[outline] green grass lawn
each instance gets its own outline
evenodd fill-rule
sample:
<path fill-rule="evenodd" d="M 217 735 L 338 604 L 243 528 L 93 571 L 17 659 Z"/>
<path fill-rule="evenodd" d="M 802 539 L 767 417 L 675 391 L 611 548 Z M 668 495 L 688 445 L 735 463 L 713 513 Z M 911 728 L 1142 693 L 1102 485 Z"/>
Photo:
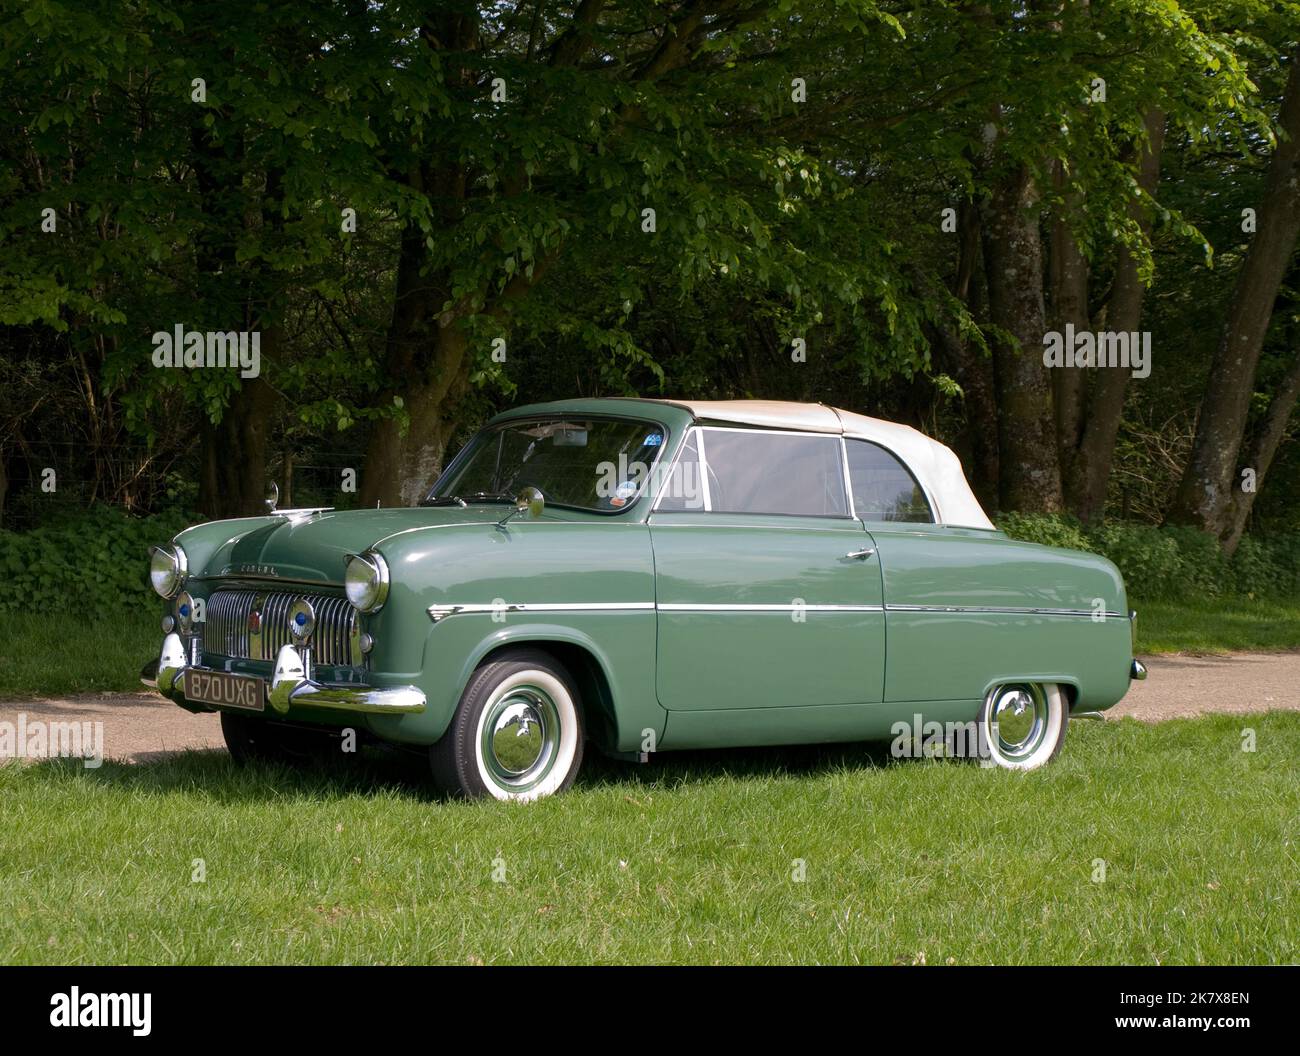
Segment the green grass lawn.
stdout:
<path fill-rule="evenodd" d="M 593 760 L 571 793 L 531 805 L 438 801 L 409 761 L 381 754 L 363 759 L 352 773 L 235 770 L 224 753 L 194 753 L 163 762 L 89 770 L 68 762 L 0 766 L 0 963 L 199 962 L 851 962 L 916 963 L 1051 962 L 1294 962 L 1300 958 L 1300 714 L 1272 714 L 1163 722 L 1076 720 L 1062 755 L 1048 769 L 1025 775 L 942 761 L 893 762 L 880 749 L 861 746 L 685 754 L 638 767 Z M 1256 730 L 1257 751 L 1242 751 L 1242 727 Z M 206 880 L 194 883 L 195 859 L 203 859 Z"/>
<path fill-rule="evenodd" d="M 61 615 L 39 614 L 20 616 L 0 613 L 0 698 L 100 691 L 133 691 L 139 688 L 138 675 L 143 662 L 155 655 L 161 638 L 157 612 L 150 607 L 96 619 L 81 620 Z M 1300 649 L 1300 602 L 1236 600 L 1208 601 L 1199 606 L 1181 603 L 1133 601 L 1138 613 L 1138 653 L 1180 652 L 1222 652 L 1241 649 Z"/>
<path fill-rule="evenodd" d="M 140 688 L 139 675 L 142 665 L 157 654 L 162 638 L 158 611 L 152 607 L 96 618 L 78 617 L 75 605 L 69 604 L 67 614 L 26 614 L 0 613 L 0 698 L 102 691 L 133 691 Z"/>
<path fill-rule="evenodd" d="M 1138 653 L 1183 652 L 1224 652 L 1236 650 L 1275 650 L 1300 648 L 1300 600 L 1208 599 L 1198 604 L 1136 600 L 1130 603 L 1138 613 Z"/>

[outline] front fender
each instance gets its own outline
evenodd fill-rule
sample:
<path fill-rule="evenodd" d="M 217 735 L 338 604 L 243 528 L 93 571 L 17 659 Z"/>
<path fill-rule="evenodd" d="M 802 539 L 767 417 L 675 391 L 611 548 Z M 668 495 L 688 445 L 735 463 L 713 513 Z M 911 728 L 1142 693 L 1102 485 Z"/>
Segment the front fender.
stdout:
<path fill-rule="evenodd" d="M 661 738 L 667 717 L 653 693 L 655 616 L 653 609 L 620 612 L 574 613 L 563 623 L 527 615 L 494 616 L 487 613 L 458 614 L 430 625 L 426 635 L 422 667 L 413 679 L 426 696 L 428 706 L 422 715 L 372 716 L 368 725 L 377 736 L 406 743 L 432 744 L 444 736 L 472 674 L 490 655 L 512 645 L 561 646 L 557 653 L 581 649 L 607 690 L 607 700 L 584 700 L 584 708 L 601 707 L 610 732 L 607 747 L 620 751 L 638 751 L 649 730 Z"/>

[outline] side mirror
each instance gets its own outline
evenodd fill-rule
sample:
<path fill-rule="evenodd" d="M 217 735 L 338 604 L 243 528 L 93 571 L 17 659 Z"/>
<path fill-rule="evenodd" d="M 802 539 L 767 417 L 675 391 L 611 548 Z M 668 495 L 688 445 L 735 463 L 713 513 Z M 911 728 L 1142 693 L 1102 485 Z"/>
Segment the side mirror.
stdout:
<path fill-rule="evenodd" d="M 539 489 L 530 486 L 523 489 L 515 499 L 515 508 L 504 516 L 497 524 L 497 528 L 502 528 L 516 515 L 526 513 L 533 519 L 540 517 L 545 507 L 545 498 Z"/>
<path fill-rule="evenodd" d="M 540 517 L 544 510 L 545 500 L 540 490 L 534 487 L 525 487 L 516 498 L 516 512 L 521 514 L 526 512 L 533 519 Z"/>

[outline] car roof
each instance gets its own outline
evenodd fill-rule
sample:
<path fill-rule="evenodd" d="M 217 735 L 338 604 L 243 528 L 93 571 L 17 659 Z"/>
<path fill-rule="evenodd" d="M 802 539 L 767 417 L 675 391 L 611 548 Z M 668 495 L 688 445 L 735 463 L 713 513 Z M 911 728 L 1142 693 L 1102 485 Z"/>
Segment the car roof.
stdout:
<path fill-rule="evenodd" d="M 664 419 L 667 425 L 678 428 L 692 422 L 702 424 L 744 425 L 763 428 L 841 435 L 878 444 L 896 454 L 914 474 L 933 505 L 937 522 L 950 526 L 989 529 L 995 528 L 970 488 L 958 457 L 946 446 L 912 427 L 816 403 L 756 400 L 701 401 L 697 400 L 608 397 L 554 401 L 524 406 L 496 416 L 493 422 L 535 414 L 576 413 L 620 413 Z"/>

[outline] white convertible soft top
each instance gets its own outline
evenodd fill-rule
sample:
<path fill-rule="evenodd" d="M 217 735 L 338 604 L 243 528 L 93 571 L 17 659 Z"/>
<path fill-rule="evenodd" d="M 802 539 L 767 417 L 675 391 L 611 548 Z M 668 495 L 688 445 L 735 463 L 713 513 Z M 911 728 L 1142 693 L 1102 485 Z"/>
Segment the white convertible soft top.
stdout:
<path fill-rule="evenodd" d="M 971 490 L 959 460 L 951 449 L 911 427 L 817 404 L 752 400 L 715 401 L 658 400 L 686 409 L 699 421 L 737 423 L 772 428 L 843 435 L 876 443 L 897 455 L 915 475 L 932 503 L 938 523 L 956 527 L 990 529 L 994 527 Z"/>

